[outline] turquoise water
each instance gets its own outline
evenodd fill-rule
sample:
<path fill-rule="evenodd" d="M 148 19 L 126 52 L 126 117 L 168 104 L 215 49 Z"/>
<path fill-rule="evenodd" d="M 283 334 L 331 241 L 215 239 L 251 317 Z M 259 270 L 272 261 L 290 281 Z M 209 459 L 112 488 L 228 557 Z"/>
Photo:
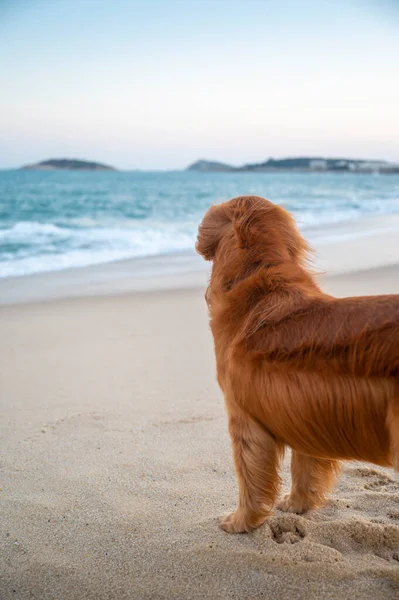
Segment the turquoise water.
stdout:
<path fill-rule="evenodd" d="M 242 194 L 258 194 L 283 205 L 295 215 L 301 228 L 357 219 L 363 216 L 399 213 L 399 176 L 393 175 L 386 176 L 351 174 L 251 173 L 226 173 L 204 174 L 192 172 L 147 173 L 138 172 L 0 171 L 0 277 L 19 275 L 104 263 L 122 259 L 170 253 L 193 249 L 198 223 L 209 205 Z"/>

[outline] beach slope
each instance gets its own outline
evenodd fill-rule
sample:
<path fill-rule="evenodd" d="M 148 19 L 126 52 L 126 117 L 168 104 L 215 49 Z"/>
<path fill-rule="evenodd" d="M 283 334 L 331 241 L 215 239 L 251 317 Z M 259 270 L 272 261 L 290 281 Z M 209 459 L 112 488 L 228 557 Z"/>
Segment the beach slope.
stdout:
<path fill-rule="evenodd" d="M 137 599 L 264 598 L 283 600 L 312 599 L 395 600 L 399 593 L 399 483 L 392 471 L 365 464 L 348 463 L 327 507 L 301 516 L 276 511 L 263 527 L 249 535 L 228 535 L 218 528 L 218 515 L 235 508 L 237 492 L 222 397 L 216 383 L 212 342 L 202 288 L 129 293 L 3 306 L 0 312 L 1 439 L 0 597 L 50 599 Z M 399 267 L 394 265 L 324 277 L 323 287 L 336 294 L 399 292 Z M 288 456 L 284 466 L 284 490 L 289 490 Z"/>

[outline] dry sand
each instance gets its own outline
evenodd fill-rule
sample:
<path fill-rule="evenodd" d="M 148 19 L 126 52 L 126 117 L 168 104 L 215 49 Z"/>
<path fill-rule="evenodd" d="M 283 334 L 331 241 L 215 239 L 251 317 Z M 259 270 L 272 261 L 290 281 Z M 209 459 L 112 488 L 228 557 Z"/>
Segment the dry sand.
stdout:
<path fill-rule="evenodd" d="M 328 506 L 301 517 L 276 511 L 264 526 L 252 534 L 228 535 L 218 528 L 218 515 L 235 507 L 237 492 L 222 398 L 215 381 L 212 344 L 202 290 L 187 290 L 115 295 L 6 306 L 0 309 L 1 449 L 0 598 L 72 599 L 215 599 L 222 598 L 288 600 L 391 600 L 399 598 L 399 483 L 393 472 L 365 464 L 348 463 Z M 399 292 L 399 268 L 392 266 L 382 269 L 339 275 L 324 280 L 325 288 L 338 294 Z M 284 464 L 284 491 L 289 487 L 288 461 Z"/>

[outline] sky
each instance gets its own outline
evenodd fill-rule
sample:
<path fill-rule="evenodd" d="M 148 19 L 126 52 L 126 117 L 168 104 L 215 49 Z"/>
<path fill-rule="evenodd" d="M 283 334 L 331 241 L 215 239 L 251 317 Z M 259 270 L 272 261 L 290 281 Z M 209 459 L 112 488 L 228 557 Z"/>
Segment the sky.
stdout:
<path fill-rule="evenodd" d="M 51 158 L 78 158 L 103 162 L 125 169 L 179 169 L 200 158 L 239 164 L 289 156 L 304 155 L 399 160 L 399 0 L 0 0 L 0 169 Z"/>

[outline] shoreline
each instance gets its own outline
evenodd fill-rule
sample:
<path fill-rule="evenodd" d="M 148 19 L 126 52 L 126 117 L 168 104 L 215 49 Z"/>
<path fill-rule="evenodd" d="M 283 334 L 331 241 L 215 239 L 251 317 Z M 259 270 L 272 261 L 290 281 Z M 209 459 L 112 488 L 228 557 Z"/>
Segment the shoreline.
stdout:
<path fill-rule="evenodd" d="M 69 268 L 57 271 L 0 278 L 0 305 L 17 304 L 69 298 L 101 296 L 131 293 L 193 288 L 204 288 L 209 276 L 210 266 L 192 250 L 146 257 L 129 259 L 76 268 Z M 348 221 L 333 224 L 309 227 L 302 231 L 305 239 L 309 240 L 315 251 L 314 259 L 312 265 L 317 273 L 324 273 L 323 279 L 341 275 L 385 268 L 394 268 L 399 262 L 399 214 L 390 216 L 368 217 L 354 221 Z"/>

